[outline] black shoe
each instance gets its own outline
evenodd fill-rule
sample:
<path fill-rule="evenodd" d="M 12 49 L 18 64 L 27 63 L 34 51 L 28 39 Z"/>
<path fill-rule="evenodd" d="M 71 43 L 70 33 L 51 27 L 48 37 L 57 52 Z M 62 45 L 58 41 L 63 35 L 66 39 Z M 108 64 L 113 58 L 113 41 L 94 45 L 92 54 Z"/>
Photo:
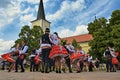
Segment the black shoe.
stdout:
<path fill-rule="evenodd" d="M 58 72 L 61 73 L 61 71 Z"/>
<path fill-rule="evenodd" d="M 11 72 L 10 68 L 8 71 L 9 72 Z"/>
<path fill-rule="evenodd" d="M 71 71 L 69 71 L 69 73 L 74 73 Z"/>
<path fill-rule="evenodd" d="M 44 71 L 41 71 L 41 73 L 44 73 Z"/>
<path fill-rule="evenodd" d="M 58 70 L 56 70 L 56 73 L 58 73 Z"/>
<path fill-rule="evenodd" d="M 47 71 L 45 71 L 45 73 L 50 73 Z"/>
<path fill-rule="evenodd" d="M 80 73 L 82 71 L 78 71 L 75 73 Z"/>

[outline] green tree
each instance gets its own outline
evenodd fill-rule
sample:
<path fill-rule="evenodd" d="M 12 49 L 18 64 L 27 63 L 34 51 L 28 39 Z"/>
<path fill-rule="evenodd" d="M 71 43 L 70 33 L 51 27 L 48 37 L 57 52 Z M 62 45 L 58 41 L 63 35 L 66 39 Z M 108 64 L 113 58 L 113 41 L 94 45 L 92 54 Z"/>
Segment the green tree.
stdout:
<path fill-rule="evenodd" d="M 41 38 L 43 34 L 43 29 L 42 31 L 41 27 L 37 26 L 34 26 L 31 30 L 31 40 L 29 44 L 30 44 L 29 47 L 30 45 L 30 50 L 34 49 L 35 48 L 39 48 L 40 46 L 40 38 Z"/>
<path fill-rule="evenodd" d="M 113 12 L 111 16 L 111 19 L 109 20 L 110 22 L 111 27 L 112 26 L 115 25 L 119 25 L 120 23 L 120 10 L 117 10 L 113 11 Z"/>
<path fill-rule="evenodd" d="M 63 40 L 62 38 L 61 43 L 62 46 L 66 44 L 67 42 L 67 40 Z"/>
<path fill-rule="evenodd" d="M 92 35 L 94 39 L 93 40 L 89 42 L 89 44 L 91 47 L 90 52 L 93 56 L 94 58 L 97 57 L 101 60 L 103 60 L 102 55 L 103 57 L 103 52 L 104 52 L 106 47 L 111 46 L 115 45 L 114 46 L 115 50 L 116 50 L 120 51 L 120 46 L 119 48 L 120 42 L 120 34 L 119 36 L 120 32 L 120 10 L 117 10 L 113 11 L 113 12 L 111 16 L 111 20 L 110 18 L 109 23 L 106 22 L 108 21 L 104 18 L 95 19 L 94 21 L 89 23 L 88 25 L 88 29 L 89 33 L 90 34 Z"/>
<path fill-rule="evenodd" d="M 72 44 L 76 49 L 78 46 L 78 44 L 76 40 L 74 39 L 73 38 Z"/>
<path fill-rule="evenodd" d="M 39 48 L 40 46 L 40 39 L 43 33 L 43 31 L 40 26 L 35 26 L 31 29 L 30 30 L 30 26 L 26 25 L 24 26 L 23 26 L 19 34 L 19 40 L 18 38 L 15 42 L 15 45 L 17 43 L 21 43 L 21 42 L 23 39 L 27 41 L 27 44 L 29 47 L 28 53 L 30 53 L 32 49 L 33 50 L 35 48 Z"/>

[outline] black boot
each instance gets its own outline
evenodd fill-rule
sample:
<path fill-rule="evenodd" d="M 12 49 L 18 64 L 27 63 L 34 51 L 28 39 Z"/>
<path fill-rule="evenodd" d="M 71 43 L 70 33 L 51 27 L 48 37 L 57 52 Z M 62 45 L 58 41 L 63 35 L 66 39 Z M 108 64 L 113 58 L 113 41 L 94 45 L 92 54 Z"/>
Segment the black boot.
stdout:
<path fill-rule="evenodd" d="M 61 73 L 61 69 L 59 67 L 59 73 Z"/>

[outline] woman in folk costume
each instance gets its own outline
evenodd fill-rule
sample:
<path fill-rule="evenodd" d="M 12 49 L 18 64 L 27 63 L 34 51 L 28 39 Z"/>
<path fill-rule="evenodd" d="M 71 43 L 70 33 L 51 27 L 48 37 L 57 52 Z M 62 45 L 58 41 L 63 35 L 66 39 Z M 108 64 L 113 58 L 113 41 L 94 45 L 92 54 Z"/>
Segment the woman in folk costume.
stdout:
<path fill-rule="evenodd" d="M 84 55 L 80 52 L 78 48 L 77 49 L 74 54 L 73 52 L 71 56 L 71 61 L 75 68 L 76 68 L 77 72 L 78 73 L 82 72 L 81 71 L 79 62 L 82 60 Z"/>
<path fill-rule="evenodd" d="M 55 63 L 56 73 L 61 73 L 61 61 L 62 57 L 64 57 L 68 55 L 68 53 L 64 47 L 60 46 L 60 40 L 61 40 L 56 32 L 55 31 L 53 35 L 51 35 L 50 39 L 51 37 L 51 41 L 53 45 L 52 49 L 50 53 L 49 57 L 55 60 Z"/>
<path fill-rule="evenodd" d="M 41 57 L 41 48 L 40 48 L 37 50 L 36 51 L 37 54 L 34 59 L 35 61 L 35 67 L 37 72 L 39 70 L 39 66 L 41 71 L 41 69 L 42 65 L 41 67 L 42 64 L 41 63 L 42 61 L 40 57 Z"/>
<path fill-rule="evenodd" d="M 16 44 L 16 47 L 12 48 L 10 51 L 5 54 L 1 55 L 1 56 L 4 60 L 9 62 L 13 64 L 10 65 L 10 67 L 8 71 L 9 73 L 15 66 L 15 61 L 17 56 L 18 58 L 19 52 L 19 44 Z"/>
<path fill-rule="evenodd" d="M 117 57 L 119 54 L 119 52 L 114 50 L 113 48 L 112 50 L 111 48 L 110 53 L 112 56 L 112 63 L 113 67 L 112 65 L 112 71 L 115 72 L 116 72 L 117 68 L 116 67 L 119 62 L 117 58 Z"/>

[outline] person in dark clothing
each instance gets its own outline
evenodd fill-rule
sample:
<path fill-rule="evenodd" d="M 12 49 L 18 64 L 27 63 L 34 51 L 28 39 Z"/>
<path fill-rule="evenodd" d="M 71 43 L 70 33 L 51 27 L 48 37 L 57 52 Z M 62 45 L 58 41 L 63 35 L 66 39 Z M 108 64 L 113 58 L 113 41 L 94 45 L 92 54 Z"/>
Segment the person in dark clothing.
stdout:
<path fill-rule="evenodd" d="M 99 66 L 100 62 L 98 58 L 97 57 L 95 62 L 96 70 L 99 70 Z"/>
<path fill-rule="evenodd" d="M 106 63 L 106 67 L 108 73 L 110 71 L 111 73 L 112 63 L 111 64 L 112 57 L 110 53 L 109 48 L 106 48 L 106 50 L 103 55 L 104 55 L 104 56 Z"/>
<path fill-rule="evenodd" d="M 42 61 L 42 73 L 45 73 L 43 72 L 48 73 L 49 73 L 48 68 L 49 70 L 49 56 L 51 48 L 51 44 L 49 36 L 50 31 L 49 28 L 46 28 L 45 34 L 43 34 L 41 39 L 41 43 L 42 55 L 41 53 Z"/>
<path fill-rule="evenodd" d="M 36 70 L 35 69 L 35 60 L 34 59 L 37 54 L 36 53 L 36 49 L 32 50 L 32 52 L 30 56 L 29 55 L 30 61 L 30 72 L 34 71 L 33 72 Z"/>

